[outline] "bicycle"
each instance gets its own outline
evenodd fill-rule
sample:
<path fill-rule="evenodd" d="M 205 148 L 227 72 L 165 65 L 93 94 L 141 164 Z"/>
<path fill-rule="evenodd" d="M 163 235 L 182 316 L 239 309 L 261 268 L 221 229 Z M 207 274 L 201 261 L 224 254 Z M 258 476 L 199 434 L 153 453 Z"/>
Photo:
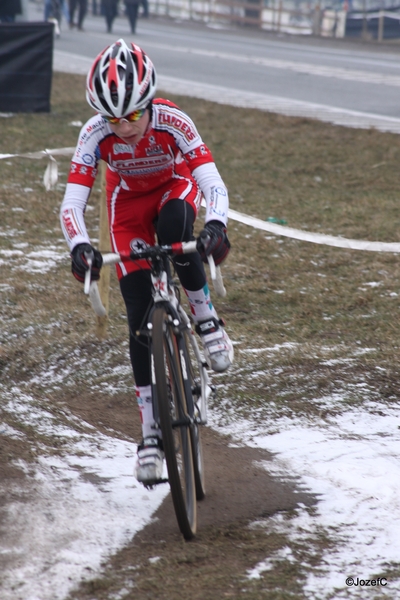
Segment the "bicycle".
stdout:
<path fill-rule="evenodd" d="M 196 241 L 159 246 L 152 246 L 123 255 L 111 253 L 103 255 L 103 265 L 109 265 L 126 260 L 147 260 L 150 267 L 153 297 L 153 303 L 144 327 L 135 333 L 148 336 L 150 348 L 151 381 L 155 427 L 161 431 L 168 474 L 168 478 L 159 480 L 156 484 L 169 482 L 174 508 L 180 530 L 186 541 L 194 538 L 197 526 L 197 502 L 205 498 L 205 482 L 203 456 L 200 432 L 200 426 L 207 424 L 207 401 L 215 390 L 210 381 L 205 362 L 200 352 L 189 318 L 181 304 L 178 284 L 172 278 L 169 257 L 179 254 L 196 252 Z M 85 293 L 89 294 L 94 310 L 98 316 L 105 316 L 105 310 L 102 305 L 96 283 L 90 281 L 90 269 L 85 280 Z M 217 294 L 224 296 L 225 292 L 220 271 L 210 256 L 209 261 L 211 277 Z M 92 257 L 86 256 L 90 266 Z"/>

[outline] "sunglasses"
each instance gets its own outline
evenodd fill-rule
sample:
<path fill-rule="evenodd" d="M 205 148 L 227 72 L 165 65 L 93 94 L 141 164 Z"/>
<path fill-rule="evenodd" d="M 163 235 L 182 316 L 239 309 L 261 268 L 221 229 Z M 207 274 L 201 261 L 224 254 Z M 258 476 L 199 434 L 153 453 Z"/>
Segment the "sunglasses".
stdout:
<path fill-rule="evenodd" d="M 146 110 L 146 108 L 142 109 L 140 109 L 133 112 L 120 118 L 102 115 L 103 119 L 109 123 L 114 125 L 118 124 L 123 120 L 124 120 L 131 123 L 134 122 L 138 121 L 144 114 Z"/>

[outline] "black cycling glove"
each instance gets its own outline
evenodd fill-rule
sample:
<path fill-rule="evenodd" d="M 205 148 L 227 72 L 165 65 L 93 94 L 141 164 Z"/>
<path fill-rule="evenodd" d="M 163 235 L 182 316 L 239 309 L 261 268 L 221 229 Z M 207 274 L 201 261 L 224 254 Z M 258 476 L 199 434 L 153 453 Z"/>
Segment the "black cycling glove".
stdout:
<path fill-rule="evenodd" d="M 71 261 L 72 259 L 71 269 L 74 276 L 77 280 L 83 283 L 85 279 L 85 274 L 89 269 L 88 258 L 90 255 L 92 260 L 91 273 L 91 279 L 95 281 L 99 280 L 101 267 L 103 262 L 102 256 L 100 252 L 87 243 L 81 243 L 74 247 L 71 253 Z"/>
<path fill-rule="evenodd" d="M 227 236 L 227 230 L 225 226 L 222 222 L 215 220 L 206 223 L 197 240 L 197 249 L 203 262 L 207 262 L 207 256 L 212 255 L 216 265 L 218 265 L 225 259 L 229 252 L 230 248 L 230 243 Z"/>

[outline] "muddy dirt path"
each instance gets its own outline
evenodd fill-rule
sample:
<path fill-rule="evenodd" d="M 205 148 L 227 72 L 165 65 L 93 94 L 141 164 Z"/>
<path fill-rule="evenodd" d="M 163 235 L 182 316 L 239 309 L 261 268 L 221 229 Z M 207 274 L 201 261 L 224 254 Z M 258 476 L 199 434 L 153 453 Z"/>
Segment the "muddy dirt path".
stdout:
<path fill-rule="evenodd" d="M 208 427 L 202 429 L 206 479 L 206 498 L 198 504 L 198 533 L 193 541 L 185 543 L 179 531 L 169 494 L 154 515 L 152 522 L 134 536 L 130 543 L 106 561 L 100 575 L 78 586 L 70 596 L 71 600 L 100 600 L 156 598 L 171 600 L 187 597 L 187 589 L 191 590 L 190 597 L 198 600 L 232 597 L 241 598 L 246 587 L 246 598 L 262 598 L 264 593 L 258 589 L 251 592 L 252 586 L 246 580 L 246 572 L 285 545 L 285 538 L 267 525 L 270 517 L 278 513 L 289 516 L 299 503 L 311 506 L 316 499 L 296 488 L 297 481 L 284 482 L 268 474 L 263 465 L 274 458 L 268 452 L 246 446 L 239 447 L 227 436 L 223 436 Z M 60 398 L 71 412 L 107 435 L 111 432 L 137 441 L 140 437 L 140 424 L 132 397 L 127 393 L 113 399 L 93 396 L 66 397 Z M 3 484 L 0 500 L 0 531 L 6 534 L 1 516 L 6 513 L 7 504 L 27 500 L 27 494 L 21 493 L 24 488 L 24 473 L 14 466 L 17 458 L 28 459 L 29 443 L 4 437 L 0 452 L 3 458 L 1 472 Z M 1 568 L 7 570 L 13 567 L 4 555 Z M 262 521 L 262 527 L 252 527 L 254 521 Z M 14 483 L 18 484 L 19 494 L 14 491 Z"/>
<path fill-rule="evenodd" d="M 207 426 L 202 431 L 206 478 L 206 498 L 198 504 L 198 530 L 194 541 L 185 542 L 179 532 L 170 495 L 165 500 L 154 515 L 152 522 L 138 533 L 127 546 L 109 560 L 101 577 L 83 585 L 70 597 L 76 600 L 109 600 L 119 594 L 124 600 L 154 598 L 172 600 L 190 597 L 200 600 L 230 597 L 241 598 L 246 587 L 245 598 L 270 598 L 267 591 L 249 590 L 245 580 L 246 572 L 285 544 L 284 536 L 268 531 L 268 518 L 277 513 L 290 515 L 299 503 L 310 505 L 315 504 L 315 498 L 297 489 L 296 482 L 283 482 L 269 475 L 263 466 L 264 462 L 273 460 L 271 454 L 262 450 L 245 447 L 235 447 L 228 436 L 222 436 Z M 260 527 L 252 527 L 251 524 L 259 520 L 264 524 Z M 136 438 L 139 431 L 135 425 Z"/>
<path fill-rule="evenodd" d="M 206 499 L 198 504 L 198 533 L 208 527 L 220 527 L 239 520 L 247 521 L 265 517 L 278 511 L 290 511 L 300 502 L 307 505 L 313 502 L 311 497 L 297 490 L 295 480 L 292 484 L 283 483 L 276 478 L 270 476 L 262 465 L 263 461 L 271 461 L 274 457 L 266 451 L 246 446 L 240 447 L 233 443 L 229 436 L 223 436 L 209 427 L 203 427 L 201 431 L 204 455 L 206 483 Z M 141 430 L 136 406 L 130 395 L 126 394 L 112 400 L 102 399 L 90 396 L 69 399 L 68 403 L 70 410 L 104 432 L 112 430 L 139 441 L 141 434 Z M 155 528 L 156 540 L 169 533 L 179 535 L 170 497 L 168 497 L 155 515 L 158 524 Z"/>

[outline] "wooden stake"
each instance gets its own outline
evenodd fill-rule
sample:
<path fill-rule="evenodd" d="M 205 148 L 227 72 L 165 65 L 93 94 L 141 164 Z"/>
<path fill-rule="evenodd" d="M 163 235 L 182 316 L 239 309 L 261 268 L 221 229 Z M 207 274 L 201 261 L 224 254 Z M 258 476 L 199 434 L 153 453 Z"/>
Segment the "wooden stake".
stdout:
<path fill-rule="evenodd" d="M 100 212 L 99 235 L 99 248 L 101 252 L 111 252 L 111 247 L 109 233 L 108 216 L 107 212 L 105 176 L 107 167 L 106 163 L 102 161 L 100 166 L 101 182 Z M 103 317 L 96 317 L 96 334 L 99 339 L 105 339 L 107 334 L 109 303 L 110 275 L 110 266 L 102 266 L 100 278 L 98 283 L 99 291 L 102 302 L 107 312 L 107 315 Z"/>

